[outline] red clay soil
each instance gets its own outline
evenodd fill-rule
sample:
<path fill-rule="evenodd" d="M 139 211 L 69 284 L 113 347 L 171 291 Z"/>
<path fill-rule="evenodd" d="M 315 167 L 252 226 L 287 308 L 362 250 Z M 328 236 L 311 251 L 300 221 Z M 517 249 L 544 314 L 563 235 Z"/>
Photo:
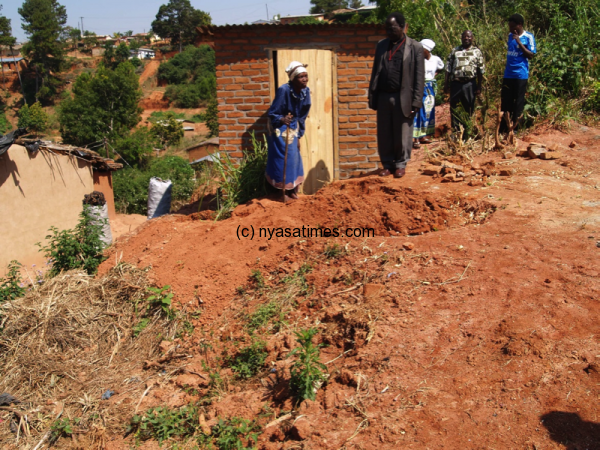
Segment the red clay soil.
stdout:
<path fill-rule="evenodd" d="M 265 423 L 295 407 L 289 395 L 289 350 L 295 346 L 292 330 L 316 326 L 320 332 L 315 340 L 327 344 L 320 352 L 331 376 L 314 401 L 306 401 L 296 408 L 293 418 L 265 429 L 259 439 L 259 448 L 364 448 L 461 448 L 600 449 L 600 423 L 598 403 L 600 392 L 600 146 L 600 130 L 573 125 L 571 135 L 554 131 L 525 139 L 546 143 L 577 144 L 557 161 L 502 159 L 495 153 L 482 158 L 516 170 L 512 177 L 492 177 L 484 187 L 470 187 L 463 183 L 444 183 L 417 172 L 423 151 L 417 151 L 404 179 L 369 177 L 330 184 L 318 193 L 284 205 L 271 199 L 259 199 L 237 208 L 231 218 L 218 222 L 196 220 L 191 216 L 170 216 L 146 222 L 136 231 L 118 240 L 101 269 L 103 273 L 118 260 L 150 267 L 157 286 L 171 285 L 180 309 L 197 312 L 192 338 L 177 343 L 189 354 L 187 373 L 148 393 L 139 410 L 161 404 L 182 405 L 207 393 L 206 381 L 192 373 L 204 374 L 201 363 L 206 358 L 211 368 L 222 351 L 231 356 L 248 337 L 243 318 L 267 297 L 248 280 L 252 270 L 260 270 L 268 289 L 275 289 L 306 262 L 313 268 L 305 278 L 311 288 L 288 313 L 285 326 L 277 333 L 265 333 L 269 356 L 263 372 L 249 382 L 234 381 L 230 368 L 221 369 L 222 377 L 232 382 L 205 410 L 207 420 L 233 416 L 255 419 L 267 404 L 273 411 Z M 375 237 L 258 237 L 260 227 L 303 227 L 374 228 Z M 116 436 L 110 448 L 127 448 L 130 442 Z M 185 395 L 181 386 L 197 387 L 197 395 Z M 214 349 L 205 354 L 199 343 L 209 340 Z M 339 256 L 323 255 L 338 243 Z M 255 239 L 237 236 L 245 228 Z"/>

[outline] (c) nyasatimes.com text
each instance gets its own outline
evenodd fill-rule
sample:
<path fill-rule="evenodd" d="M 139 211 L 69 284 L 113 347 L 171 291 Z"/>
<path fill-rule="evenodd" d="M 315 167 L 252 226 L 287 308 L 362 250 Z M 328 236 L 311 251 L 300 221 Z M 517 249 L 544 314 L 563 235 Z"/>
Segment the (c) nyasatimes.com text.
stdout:
<path fill-rule="evenodd" d="M 303 226 L 301 227 L 262 227 L 258 228 L 258 238 L 266 238 L 270 241 L 273 237 L 284 238 L 295 238 L 346 237 L 375 237 L 375 228 L 347 227 L 349 228 L 339 227 L 328 228 L 326 227 L 311 227 Z M 255 229 L 252 225 L 248 226 L 239 225 L 237 229 L 237 237 L 239 240 L 246 239 L 253 240 L 256 235 Z"/>

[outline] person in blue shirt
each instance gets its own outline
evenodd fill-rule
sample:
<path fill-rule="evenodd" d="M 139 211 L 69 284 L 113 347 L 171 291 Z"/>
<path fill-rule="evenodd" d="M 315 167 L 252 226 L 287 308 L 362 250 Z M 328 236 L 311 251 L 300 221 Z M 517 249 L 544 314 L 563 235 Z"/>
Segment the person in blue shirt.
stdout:
<path fill-rule="evenodd" d="M 305 65 L 294 60 L 286 70 L 290 80 L 278 88 L 273 102 L 268 112 L 268 125 L 269 133 L 267 138 L 268 150 L 266 173 L 266 179 L 272 186 L 278 189 L 285 189 L 286 198 L 298 199 L 299 186 L 304 180 L 304 174 L 299 142 L 305 131 L 305 122 L 311 106 L 310 90 L 308 86 L 308 74 Z M 285 186 L 283 186 L 283 177 L 286 146 L 286 138 L 288 143 L 287 148 L 287 162 L 285 170 Z"/>
<path fill-rule="evenodd" d="M 509 113 L 513 124 L 520 119 L 523 113 L 525 104 L 525 96 L 529 75 L 529 60 L 533 58 L 536 53 L 536 44 L 535 39 L 532 33 L 524 30 L 524 19 L 522 15 L 518 14 L 514 14 L 508 18 L 509 32 L 507 58 L 501 93 L 501 110 Z M 503 120 L 501 124 L 500 132 L 504 133 L 508 131 L 507 123 Z"/>

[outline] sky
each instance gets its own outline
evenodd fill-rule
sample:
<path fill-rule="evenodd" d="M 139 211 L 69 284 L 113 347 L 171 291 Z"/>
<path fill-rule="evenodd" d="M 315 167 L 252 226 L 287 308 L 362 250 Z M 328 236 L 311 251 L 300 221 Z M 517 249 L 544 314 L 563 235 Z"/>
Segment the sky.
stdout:
<path fill-rule="evenodd" d="M 110 34 L 114 32 L 132 30 L 136 33 L 148 31 L 161 4 L 165 4 L 169 0 L 58 0 L 60 4 L 66 7 L 68 19 L 66 24 L 73 27 L 78 27 L 82 16 L 85 30 L 89 30 L 99 34 Z M 213 23 L 217 25 L 250 23 L 260 19 L 267 19 L 267 7 L 270 19 L 277 14 L 284 16 L 307 14 L 311 6 L 310 0 L 297 0 L 292 2 L 288 0 L 219 0 L 208 1 L 190 0 L 193 7 L 210 13 Z M 11 20 L 12 32 L 19 43 L 27 39 L 21 27 L 21 18 L 18 11 L 24 0 L 0 0 L 3 7 L 0 13 Z"/>

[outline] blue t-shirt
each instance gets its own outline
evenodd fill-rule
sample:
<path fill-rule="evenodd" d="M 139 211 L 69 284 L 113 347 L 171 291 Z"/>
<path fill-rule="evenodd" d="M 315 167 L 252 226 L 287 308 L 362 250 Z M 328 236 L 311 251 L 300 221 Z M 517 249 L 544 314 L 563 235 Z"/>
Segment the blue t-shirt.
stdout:
<path fill-rule="evenodd" d="M 529 79 L 529 61 L 525 56 L 523 52 L 519 47 L 518 43 L 512 37 L 512 33 L 510 33 L 508 40 L 507 60 L 504 74 L 504 78 L 513 79 Z M 535 54 L 536 52 L 536 45 L 534 37 L 532 33 L 525 31 L 519 38 L 522 44 L 530 51 Z"/>

